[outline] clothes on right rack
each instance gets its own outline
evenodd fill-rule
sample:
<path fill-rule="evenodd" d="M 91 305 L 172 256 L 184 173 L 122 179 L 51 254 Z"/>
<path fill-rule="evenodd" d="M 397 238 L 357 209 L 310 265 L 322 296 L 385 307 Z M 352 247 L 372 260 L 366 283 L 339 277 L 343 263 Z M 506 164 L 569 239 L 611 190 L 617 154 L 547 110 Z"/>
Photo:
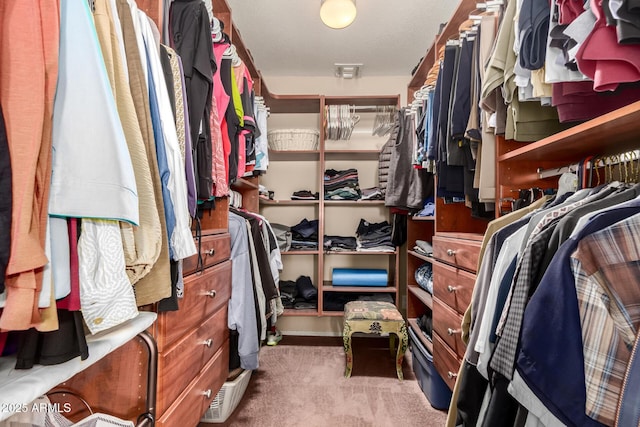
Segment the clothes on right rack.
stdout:
<path fill-rule="evenodd" d="M 640 246 L 640 184 L 630 186 L 615 182 L 593 189 L 584 189 L 552 199 L 546 197 L 525 208 L 492 221 L 487 230 L 480 255 L 478 273 L 471 304 L 464 317 L 469 321 L 462 339 L 468 340 L 467 350 L 458 376 L 447 425 L 509 425 L 568 425 L 591 426 L 614 425 L 619 408 L 618 402 L 640 322 Z"/>

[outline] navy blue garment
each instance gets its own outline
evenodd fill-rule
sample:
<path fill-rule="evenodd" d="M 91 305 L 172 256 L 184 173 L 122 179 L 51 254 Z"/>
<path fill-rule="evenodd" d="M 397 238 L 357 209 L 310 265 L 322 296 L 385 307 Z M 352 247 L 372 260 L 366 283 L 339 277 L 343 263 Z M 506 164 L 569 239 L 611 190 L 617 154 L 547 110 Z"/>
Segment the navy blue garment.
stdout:
<path fill-rule="evenodd" d="M 6 131 L 2 110 L 0 105 L 0 194 L 4 195 L 0 199 L 0 293 L 4 292 L 5 288 L 5 276 L 10 254 L 12 213 L 12 181 L 10 156 Z"/>
<path fill-rule="evenodd" d="M 521 44 L 519 58 L 520 65 L 525 69 L 532 70 L 540 69 L 544 64 L 546 53 L 547 40 L 549 24 L 550 8 L 548 0 L 523 0 L 520 11 L 519 19 L 520 39 Z"/>
<path fill-rule="evenodd" d="M 525 309 L 521 332 L 519 355 L 516 362 L 516 368 L 525 382 L 547 408 L 561 421 L 568 425 L 585 426 L 603 426 L 584 413 L 586 402 L 584 362 L 581 326 L 574 277 L 571 270 L 570 257 L 575 250 L 580 240 L 586 236 L 640 212 L 640 201 L 634 200 L 595 216 L 578 234 L 561 245 Z"/>
<path fill-rule="evenodd" d="M 637 426 L 640 422 L 640 358 L 638 353 L 640 340 L 636 339 L 629 363 L 626 376 L 621 393 L 620 402 L 620 408 L 618 416 L 618 421 L 617 425 L 622 426 Z"/>
<path fill-rule="evenodd" d="M 473 52 L 475 40 L 462 39 L 459 60 L 456 77 L 456 86 L 454 95 L 452 100 L 451 123 L 451 136 L 455 139 L 460 139 L 464 137 L 470 116 L 471 108 L 471 92 Z"/>

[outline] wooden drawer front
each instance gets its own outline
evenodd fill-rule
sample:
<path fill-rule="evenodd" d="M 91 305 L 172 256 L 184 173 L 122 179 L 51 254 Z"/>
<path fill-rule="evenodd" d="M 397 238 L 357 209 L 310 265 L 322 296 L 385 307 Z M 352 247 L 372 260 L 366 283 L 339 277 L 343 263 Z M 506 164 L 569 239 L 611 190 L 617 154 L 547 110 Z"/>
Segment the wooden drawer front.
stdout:
<path fill-rule="evenodd" d="M 433 330 L 449 345 L 459 357 L 463 357 L 465 352 L 465 346 L 461 338 L 461 332 L 462 316 L 455 312 L 441 301 L 437 298 L 434 298 L 433 319 Z"/>
<path fill-rule="evenodd" d="M 454 352 L 449 347 L 438 335 L 434 334 L 433 340 L 434 362 L 435 368 L 447 384 L 452 391 L 455 384 L 459 370 L 461 362 L 456 356 Z"/>
<path fill-rule="evenodd" d="M 202 324 L 198 331 L 199 340 L 204 344 L 203 365 L 207 363 L 214 355 L 224 342 L 228 341 L 229 335 L 229 330 L 227 325 L 228 315 L 228 307 L 226 304 L 212 316 Z"/>
<path fill-rule="evenodd" d="M 201 373 L 172 404 L 165 412 L 158 412 L 161 414 L 156 424 L 159 427 L 171 427 L 182 426 L 186 427 L 197 426 L 204 413 L 208 406 L 224 383 L 228 374 L 229 345 L 227 340 L 218 351 L 212 360 L 202 369 Z"/>
<path fill-rule="evenodd" d="M 479 252 L 481 246 L 481 242 L 473 240 L 456 239 L 435 235 L 433 238 L 433 254 L 435 258 L 443 261 L 449 264 L 455 265 L 461 268 L 476 272 Z"/>
<path fill-rule="evenodd" d="M 223 233 L 219 234 L 202 236 L 202 244 L 200 248 L 198 244 L 198 239 L 195 240 L 196 247 L 199 251 L 202 257 L 204 268 L 209 267 L 229 259 L 230 255 L 230 235 L 227 233 Z M 195 273 L 198 267 L 198 254 L 197 254 L 183 260 L 183 275 L 186 276 L 190 274 Z"/>
<path fill-rule="evenodd" d="M 198 374 L 206 363 L 213 357 L 216 352 L 228 338 L 227 317 L 227 309 L 225 305 L 201 325 L 201 326 L 173 345 L 165 353 L 161 353 L 159 359 L 159 402 L 158 407 L 160 413 L 164 412 L 175 400 L 178 396 Z"/>
<path fill-rule="evenodd" d="M 167 351 L 159 355 L 158 376 L 158 409 L 159 413 L 166 411 L 179 395 L 198 374 L 202 368 L 203 364 L 203 355 L 205 347 L 198 333 L 198 329 L 194 331 L 179 341 Z"/>
<path fill-rule="evenodd" d="M 433 262 L 433 273 L 434 295 L 449 306 L 455 309 L 458 313 L 463 314 L 469 305 L 471 301 L 472 294 L 475 283 L 475 276 L 470 273 L 442 263 L 437 262 Z"/>
<path fill-rule="evenodd" d="M 222 306 L 227 304 L 231 291 L 231 261 L 226 261 L 200 273 L 194 274 L 184 278 L 184 297 L 178 301 L 179 311 L 163 313 L 158 317 L 158 329 L 159 333 L 157 339 L 159 351 L 162 352 L 170 344 L 201 324 L 201 322 Z"/>

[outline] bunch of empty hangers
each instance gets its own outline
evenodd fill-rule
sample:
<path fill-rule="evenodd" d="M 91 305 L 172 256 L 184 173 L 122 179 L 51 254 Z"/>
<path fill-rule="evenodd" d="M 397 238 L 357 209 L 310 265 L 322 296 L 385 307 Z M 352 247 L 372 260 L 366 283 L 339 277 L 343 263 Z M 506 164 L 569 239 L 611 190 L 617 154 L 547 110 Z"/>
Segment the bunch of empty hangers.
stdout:
<path fill-rule="evenodd" d="M 341 105 L 329 105 L 325 106 L 325 129 L 326 139 L 331 140 L 349 140 L 352 136 L 355 125 L 360 121 L 361 117 L 357 112 L 376 112 L 372 129 L 372 135 L 377 136 L 383 136 L 389 133 L 393 127 L 397 110 L 396 106 L 387 105 L 379 106 L 359 106 L 343 104 Z"/>

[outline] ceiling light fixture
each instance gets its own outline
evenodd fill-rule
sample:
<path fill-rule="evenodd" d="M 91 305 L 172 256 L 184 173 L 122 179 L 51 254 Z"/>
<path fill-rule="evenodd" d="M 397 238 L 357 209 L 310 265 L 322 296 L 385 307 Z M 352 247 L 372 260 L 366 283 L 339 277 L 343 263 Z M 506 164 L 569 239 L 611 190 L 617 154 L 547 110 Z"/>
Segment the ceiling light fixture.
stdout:
<path fill-rule="evenodd" d="M 324 24 L 333 29 L 341 29 L 347 27 L 355 20 L 357 12 L 355 2 L 355 0 L 322 0 L 320 11 L 320 17 Z"/>

